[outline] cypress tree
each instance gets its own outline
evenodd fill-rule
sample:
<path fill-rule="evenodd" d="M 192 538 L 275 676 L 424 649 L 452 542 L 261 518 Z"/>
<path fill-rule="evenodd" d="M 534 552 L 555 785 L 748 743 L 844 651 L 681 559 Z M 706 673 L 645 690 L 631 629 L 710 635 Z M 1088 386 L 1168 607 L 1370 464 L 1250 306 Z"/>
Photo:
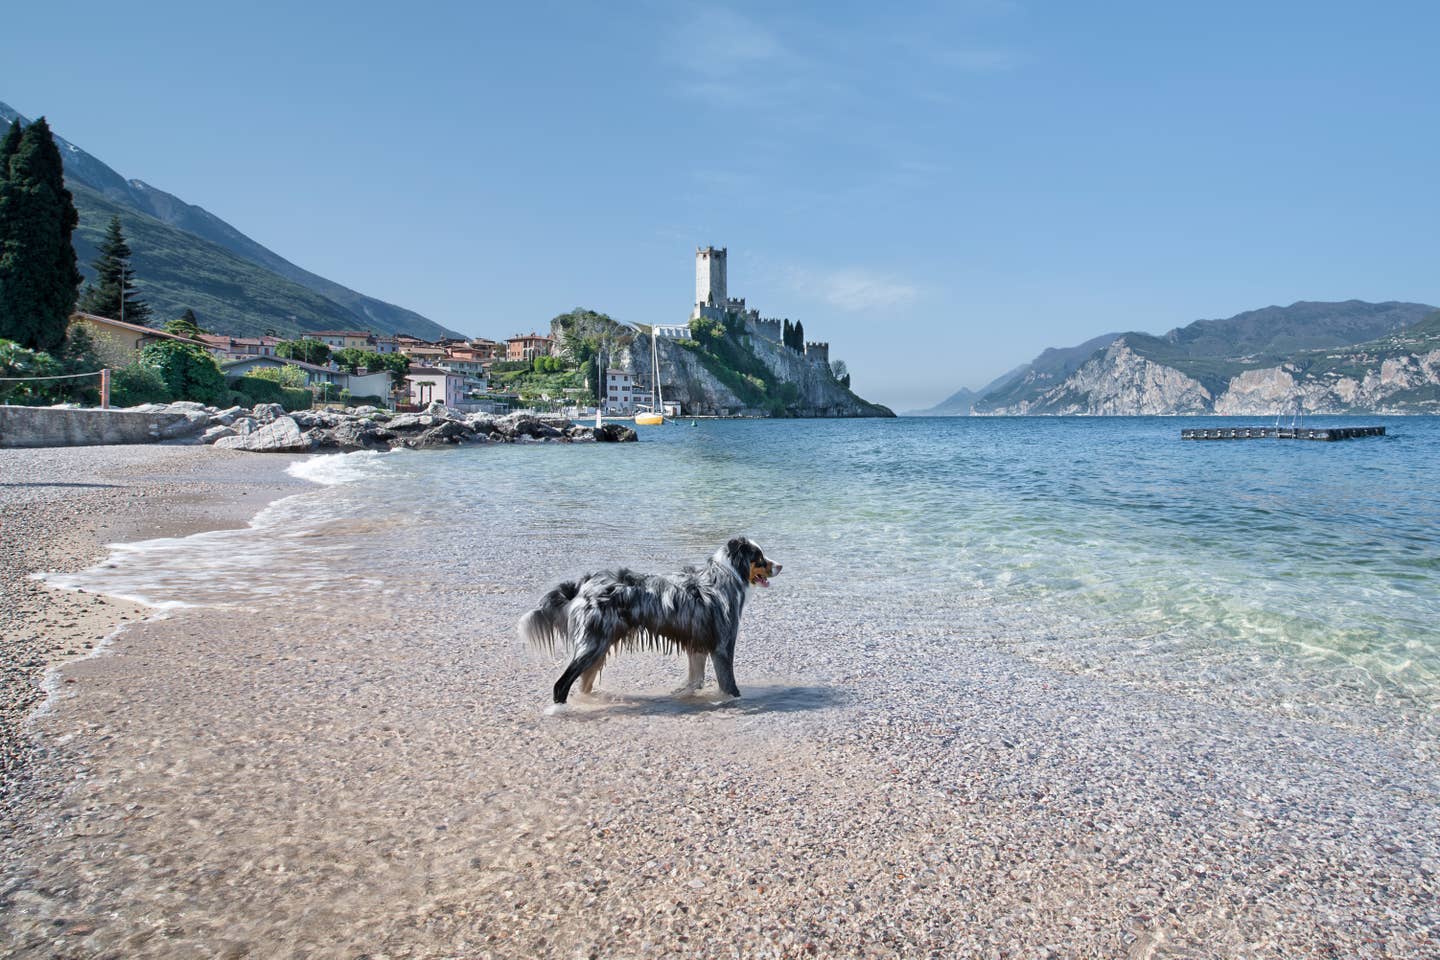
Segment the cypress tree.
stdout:
<path fill-rule="evenodd" d="M 803 321 L 796 321 L 794 332 L 795 343 L 794 348 L 797 352 L 803 353 L 805 349 L 805 338 L 803 325 Z"/>
<path fill-rule="evenodd" d="M 87 286 L 79 308 L 84 312 L 143 326 L 150 315 L 149 307 L 135 295 L 134 273 L 128 262 L 132 252 L 124 238 L 121 221 L 118 216 L 113 216 L 107 228 L 106 236 L 99 249 L 99 255 L 92 265 L 96 274 L 94 282 Z"/>
<path fill-rule="evenodd" d="M 10 163 L 19 145 L 22 129 L 18 119 L 10 124 L 5 136 L 0 142 L 0 258 L 4 257 L 8 245 L 9 223 L 7 212 L 12 205 L 13 191 L 10 185 Z M 0 335 L 8 339 L 7 327 L 0 327 Z M 3 291 L 0 291 L 0 303 L 3 303 Z M 0 317 L 5 310 L 0 305 Z"/>
<path fill-rule="evenodd" d="M 57 349 L 64 341 L 80 280 L 71 238 L 79 219 L 71 194 L 64 186 L 63 163 L 47 123 L 42 116 L 22 131 L 9 157 L 8 170 L 0 188 L 0 337 L 17 341 L 27 348 L 47 351 Z M 10 144 L 14 136 L 13 124 L 3 143 Z"/>
<path fill-rule="evenodd" d="M 182 316 L 165 324 L 163 328 L 165 332 L 194 339 L 198 338 L 201 334 L 206 332 L 199 326 L 197 318 L 191 308 L 186 308 Z"/>
<path fill-rule="evenodd" d="M 787 317 L 783 321 L 782 344 L 787 347 L 793 347 L 793 326 Z"/>

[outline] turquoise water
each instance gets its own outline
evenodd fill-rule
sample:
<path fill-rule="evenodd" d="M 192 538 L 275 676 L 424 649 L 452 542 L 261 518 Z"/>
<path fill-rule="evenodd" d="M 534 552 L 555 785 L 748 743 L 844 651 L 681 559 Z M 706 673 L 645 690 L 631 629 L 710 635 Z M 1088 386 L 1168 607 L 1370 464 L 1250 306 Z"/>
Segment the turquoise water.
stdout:
<path fill-rule="evenodd" d="M 637 446 L 590 450 L 522 448 L 472 450 L 451 458 L 413 458 L 404 465 L 412 483 L 434 477 L 486 487 L 501 501 L 531 503 L 523 522 L 536 529 L 582 527 L 599 536 L 610 525 L 647 536 L 663 554 L 684 543 L 699 557 L 727 531 L 746 531 L 770 549 L 819 599 L 883 610 L 887 600 L 907 615 L 944 605 L 1006 608 L 1020 631 L 1089 635 L 1122 656 L 1126 640 L 1143 640 L 1146 649 L 1272 654 L 1272 662 L 1355 667 L 1384 684 L 1428 698 L 1440 687 L 1440 462 L 1440 418 L 1383 419 L 1390 436 L 1331 444 L 1287 441 L 1180 442 L 1179 428 L 1225 422 L 1154 418 L 873 420 L 869 421 L 710 422 L 645 429 Z"/>
<path fill-rule="evenodd" d="M 442 452 L 316 458 L 303 471 L 319 479 L 351 481 L 272 507 L 244 551 L 234 550 L 234 531 L 213 534 L 111 567 L 111 591 L 200 603 L 235 599 L 240 583 L 251 601 L 307 591 L 333 597 L 335 583 L 416 592 L 496 579 L 500 558 L 529 550 L 540 568 L 513 576 L 539 589 L 561 574 L 598 564 L 627 563 L 653 570 L 700 560 L 733 532 L 751 535 L 787 568 L 766 602 L 811 605 L 828 630 L 862 633 L 900 646 L 919 637 L 1004 645 L 1026 657 L 1131 682 L 1161 681 L 1187 690 L 1242 686 L 1252 700 L 1329 687 L 1366 701 L 1431 710 L 1440 700 L 1440 544 L 1440 418 L 1380 418 L 1390 436 L 1337 443 L 1277 441 L 1181 442 L 1180 427 L 1221 425 L 1222 419 L 1115 418 L 1085 419 L 1022 418 L 873 421 L 715 421 L 643 429 L 640 444 L 483 446 Z"/>

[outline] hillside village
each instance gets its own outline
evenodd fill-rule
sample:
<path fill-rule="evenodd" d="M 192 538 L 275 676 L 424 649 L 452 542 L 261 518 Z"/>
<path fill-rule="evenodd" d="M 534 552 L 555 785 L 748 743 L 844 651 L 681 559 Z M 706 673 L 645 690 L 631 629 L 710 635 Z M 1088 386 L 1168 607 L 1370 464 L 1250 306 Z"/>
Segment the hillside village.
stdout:
<path fill-rule="evenodd" d="M 288 338 L 272 335 L 238 336 L 167 324 L 165 329 L 80 311 L 72 316 L 72 326 L 83 327 L 99 361 L 118 370 L 130 369 L 151 345 L 169 342 L 198 346 L 215 359 L 230 389 L 254 395 L 257 379 L 282 383 L 290 393 L 278 399 L 293 407 L 309 403 L 371 404 L 399 409 L 418 409 L 438 401 L 457 411 L 501 414 L 516 409 L 556 411 L 574 416 L 594 414 L 597 403 L 604 415 L 626 417 L 651 408 L 658 394 L 668 415 L 774 416 L 788 412 L 776 397 L 792 405 L 809 395 L 814 402 L 789 415 L 867 415 L 868 404 L 847 408 L 849 375 L 831 368 L 828 343 L 804 340 L 803 325 L 762 316 L 742 299 L 728 296 L 726 249 L 706 246 L 696 251 L 696 296 L 689 323 L 649 327 L 621 324 L 601 314 L 578 310 L 554 318 L 547 332 L 516 333 L 505 339 L 446 337 L 435 340 L 356 329 L 323 329 Z M 745 342 L 744 350 L 720 361 L 706 346 L 724 341 L 733 333 Z M 661 361 L 659 390 L 652 380 L 651 332 Z M 752 394 L 774 387 L 768 407 Z M 783 359 L 759 363 L 767 350 Z M 715 377 L 698 370 L 697 361 L 707 365 Z"/>

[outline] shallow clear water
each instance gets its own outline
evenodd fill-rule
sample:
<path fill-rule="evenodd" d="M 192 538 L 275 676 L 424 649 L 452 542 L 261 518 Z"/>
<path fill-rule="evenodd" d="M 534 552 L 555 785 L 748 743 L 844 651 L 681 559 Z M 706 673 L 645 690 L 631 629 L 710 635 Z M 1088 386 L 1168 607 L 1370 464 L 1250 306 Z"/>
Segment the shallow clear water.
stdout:
<path fill-rule="evenodd" d="M 496 542 L 520 543 L 579 568 L 607 561 L 654 569 L 701 560 L 730 534 L 748 533 L 787 567 L 769 602 L 810 602 L 830 623 L 863 622 L 868 635 L 897 637 L 940 632 L 953 642 L 1001 642 L 1053 663 L 1203 686 L 1232 684 L 1248 670 L 1283 688 L 1342 682 L 1363 698 L 1384 695 L 1427 710 L 1440 702 L 1440 488 L 1440 418 L 1375 418 L 1391 435 L 1338 443 L 1276 441 L 1180 442 L 1179 429 L 1224 420 L 1023 418 L 872 421 L 718 421 L 643 429 L 640 444 L 483 446 L 433 453 L 363 454 L 312 459 L 300 472 L 333 485 L 270 507 L 252 529 L 136 546 L 69 583 L 164 602 L 244 605 L 300 596 L 340 607 L 346 590 L 406 593 L 505 577 L 486 565 Z"/>

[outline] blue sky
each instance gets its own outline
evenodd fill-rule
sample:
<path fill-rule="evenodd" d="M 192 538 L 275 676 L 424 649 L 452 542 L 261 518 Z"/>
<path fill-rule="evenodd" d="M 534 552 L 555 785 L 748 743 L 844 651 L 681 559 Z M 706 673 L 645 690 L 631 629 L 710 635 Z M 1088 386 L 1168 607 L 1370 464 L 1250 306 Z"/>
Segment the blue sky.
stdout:
<path fill-rule="evenodd" d="M 186 3 L 68 5 L 63 19 L 32 4 L 6 13 L 0 97 L 118 169 L 205 207 L 301 266 L 469 333 L 506 337 L 580 304 L 638 323 L 683 319 L 693 297 L 693 248 L 710 243 L 730 248 L 730 288 L 767 314 L 797 319 L 850 365 L 860 394 L 905 410 L 986 381 L 1047 348 L 1126 328 L 1160 332 L 1190 321 L 1298 299 L 1440 300 L 1440 79 L 1434 65 L 1440 6 L 1432 3 L 1082 3 L 964 0 L 949 3 L 689 4 L 372 4 L 344 3 L 217 5 Z"/>

